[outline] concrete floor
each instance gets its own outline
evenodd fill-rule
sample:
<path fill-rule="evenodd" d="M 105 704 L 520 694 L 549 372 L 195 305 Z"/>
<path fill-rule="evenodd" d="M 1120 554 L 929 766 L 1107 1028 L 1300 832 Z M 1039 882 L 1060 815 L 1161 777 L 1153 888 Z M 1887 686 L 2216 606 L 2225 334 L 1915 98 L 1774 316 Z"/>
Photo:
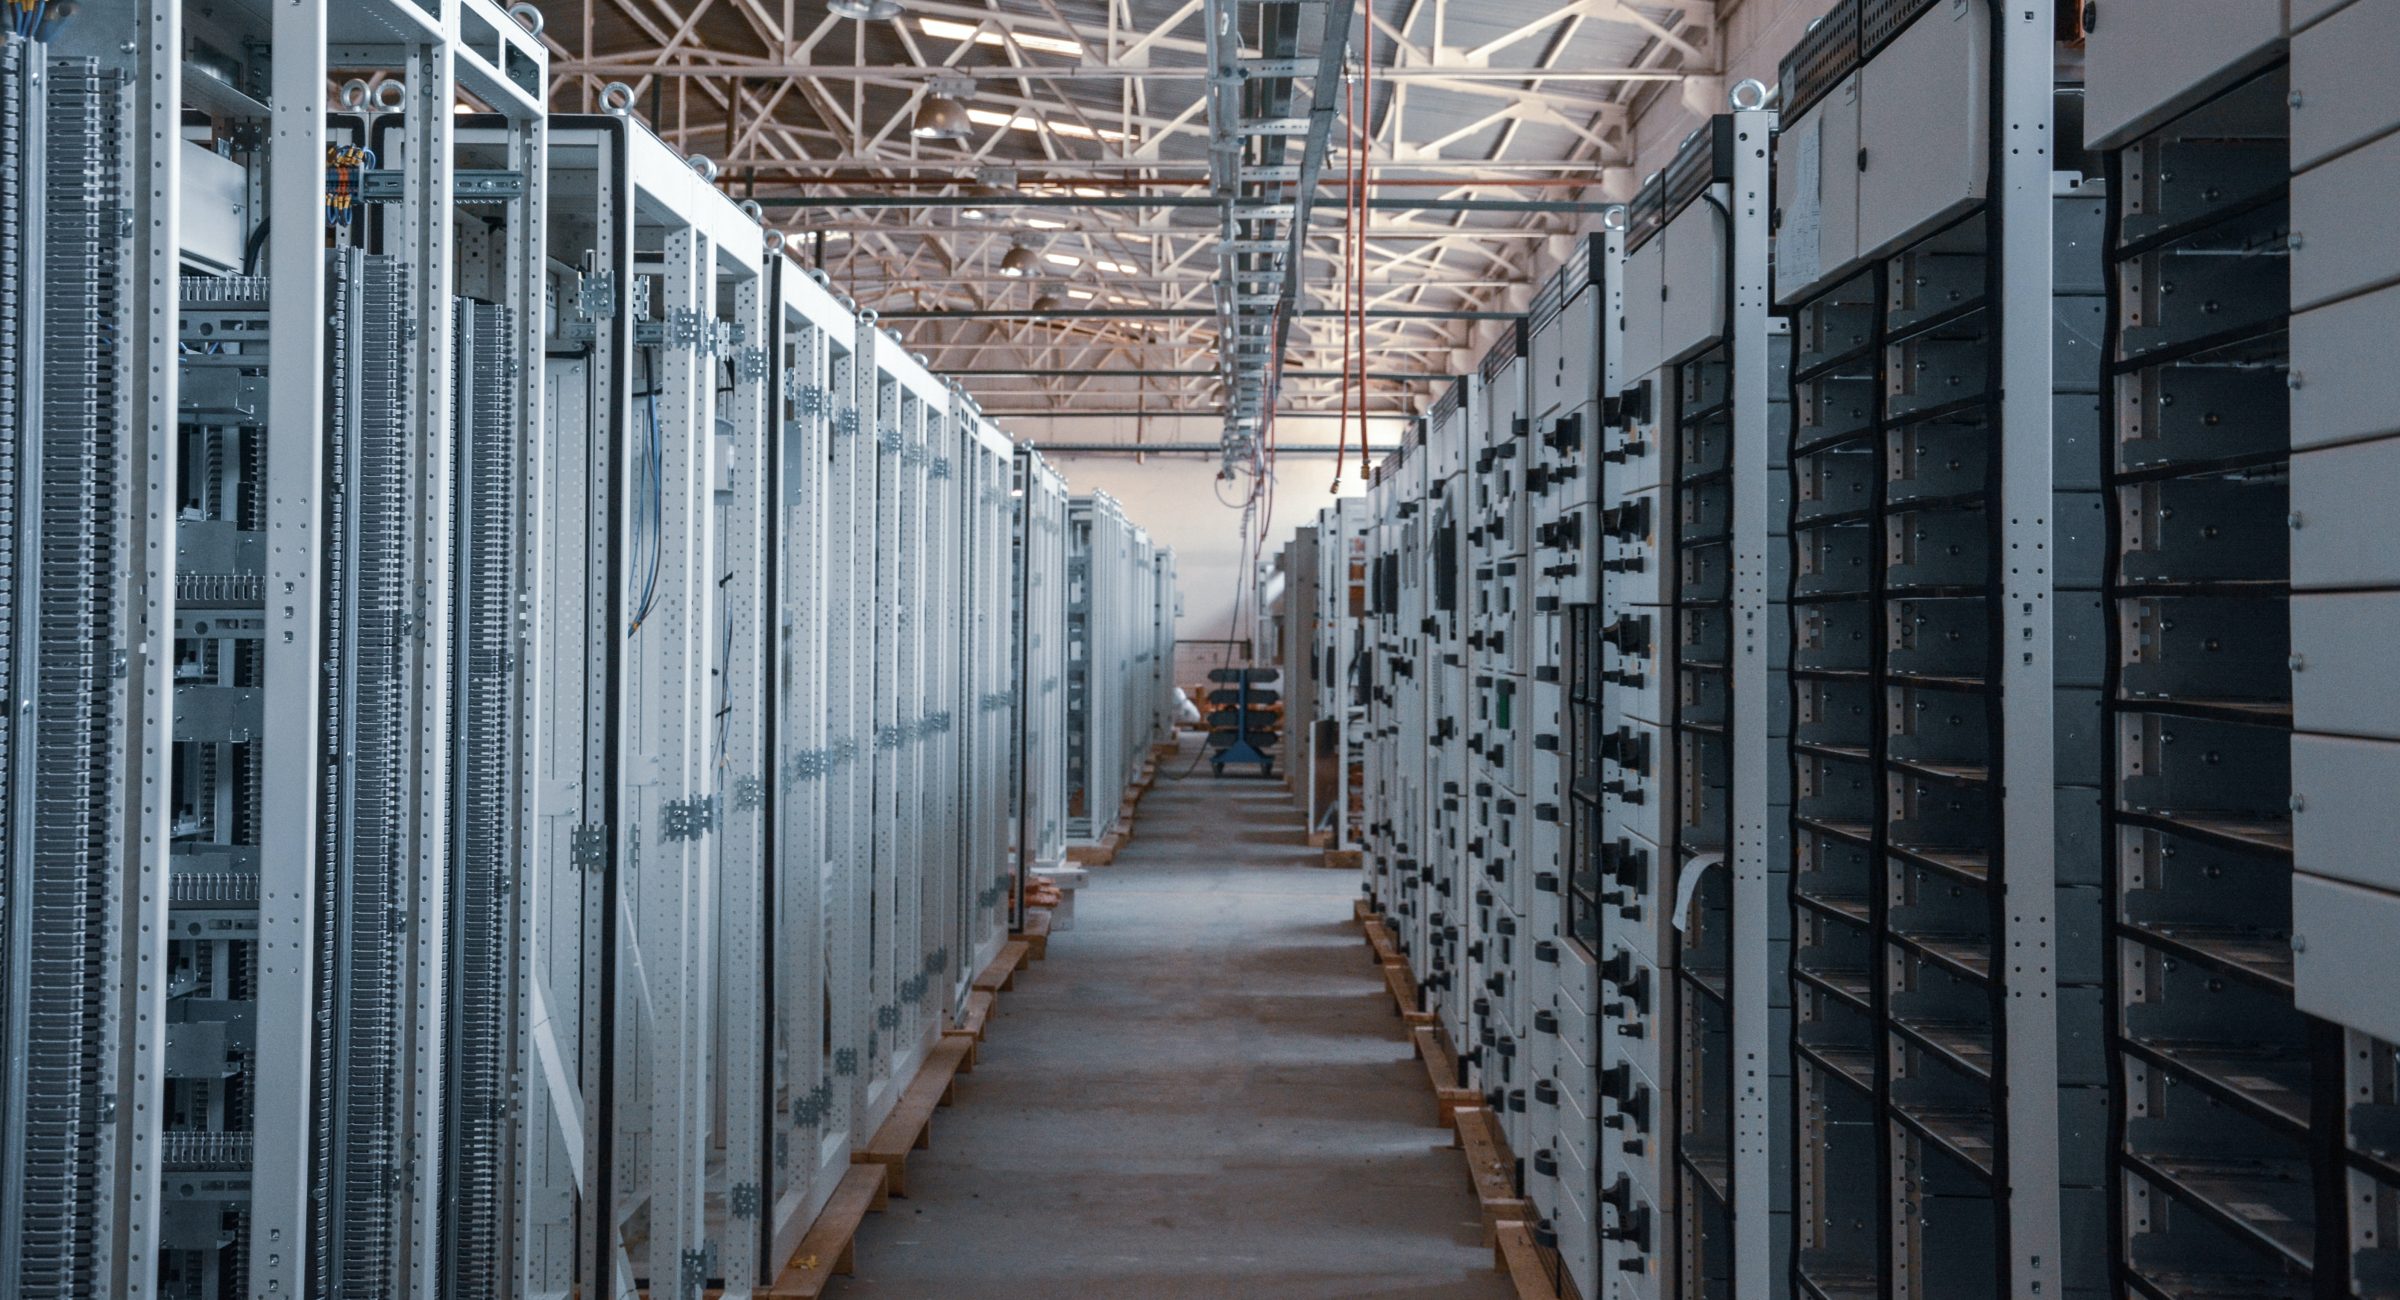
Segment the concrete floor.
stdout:
<path fill-rule="evenodd" d="M 1111 866 L 1093 867 L 1070 930 L 1002 996 L 978 1069 L 959 1080 L 958 1105 L 935 1114 L 932 1148 L 910 1157 L 910 1197 L 869 1218 L 858 1239 L 857 1276 L 836 1284 L 834 1295 L 916 1300 L 1401 1297 L 1504 1300 L 1514 1293 L 1484 1247 L 1463 1163 L 1433 1119 L 1431 1094 L 1350 915 L 1356 875 L 1314 868 L 1294 803 L 1279 782 L 1180 774 L 1190 748 L 1142 803 L 1136 836 Z"/>

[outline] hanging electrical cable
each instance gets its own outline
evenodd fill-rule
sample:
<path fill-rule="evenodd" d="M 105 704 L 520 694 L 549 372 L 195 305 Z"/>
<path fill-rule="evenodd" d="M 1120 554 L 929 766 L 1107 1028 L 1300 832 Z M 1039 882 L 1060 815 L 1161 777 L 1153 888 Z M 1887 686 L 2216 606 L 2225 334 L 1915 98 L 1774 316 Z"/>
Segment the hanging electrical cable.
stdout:
<path fill-rule="evenodd" d="M 654 607 L 663 554 L 663 447 L 657 403 L 658 393 L 654 349 L 642 348 L 644 375 L 643 397 L 647 413 L 647 444 L 643 457 L 649 495 L 650 517 L 648 562 L 627 635 L 631 638 L 639 633 L 644 622 Z M 633 550 L 638 558 L 642 551 L 643 533 L 637 516 Z M 634 568 L 641 568 L 638 559 Z"/>

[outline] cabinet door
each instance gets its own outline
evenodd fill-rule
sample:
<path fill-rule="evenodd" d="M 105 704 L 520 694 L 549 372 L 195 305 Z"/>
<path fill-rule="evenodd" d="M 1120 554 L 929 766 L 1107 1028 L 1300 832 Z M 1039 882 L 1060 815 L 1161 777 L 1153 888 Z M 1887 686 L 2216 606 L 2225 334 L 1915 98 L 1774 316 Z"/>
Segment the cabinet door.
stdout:
<path fill-rule="evenodd" d="M 2296 453 L 2291 459 L 2290 508 L 2297 522 L 2291 533 L 2291 580 L 2296 590 L 2329 590 L 2400 586 L 2400 534 L 2391 530 L 2387 514 L 2391 484 L 2400 483 L 2400 438 L 2383 438 Z M 2374 647 L 2376 654 L 2390 654 L 2390 647 Z"/>
<path fill-rule="evenodd" d="M 1845 273 L 1856 257 L 1858 182 L 1856 162 L 1859 121 L 1859 75 L 1854 72 L 1776 137 L 1774 170 L 1775 198 L 1779 219 L 1775 242 L 1776 302 L 1790 304 Z"/>
<path fill-rule="evenodd" d="M 2395 286 L 2295 314 L 2290 323 L 2293 366 L 2298 382 L 2289 397 L 2291 444 L 2296 450 L 2400 433 L 2400 369 L 2391 365 L 2391 340 L 2400 336 L 2400 285 Z"/>
<path fill-rule="evenodd" d="M 2086 44 L 2086 140 L 2092 148 L 2117 148 L 2272 59 L 2284 35 L 2283 0 L 2104 0 Z"/>
<path fill-rule="evenodd" d="M 1706 199 L 1692 203 L 1660 235 L 1667 295 L 1662 305 L 1661 356 L 1666 361 L 1680 360 L 1725 334 L 1727 242 L 1726 217 Z"/>
<path fill-rule="evenodd" d="M 1625 265 L 1623 371 L 1627 384 L 1647 376 L 1660 365 L 1664 272 L 1664 232 L 1630 254 Z"/>
<path fill-rule="evenodd" d="M 1866 65 L 1861 75 L 1857 209 L 1859 250 L 1865 257 L 1878 257 L 1932 230 L 1982 198 L 1986 187 L 1990 72 L 1990 16 L 1982 0 L 1955 0 L 1925 13 Z"/>
<path fill-rule="evenodd" d="M 2400 693 L 2389 689 L 2394 645 L 2400 645 L 2400 591 L 2355 592 L 2297 593 L 2290 600 L 2290 647 L 2297 670 L 2292 675 L 2294 722 L 2296 729 L 2400 740 Z"/>
<path fill-rule="evenodd" d="M 2340 152 L 2400 127 L 2400 96 L 2393 95 L 2389 75 L 2393 50 L 2400 49 L 2400 4 L 2390 0 L 2360 0 L 2294 37 L 2291 42 L 2292 161 L 2295 169 L 2312 166 Z"/>
<path fill-rule="evenodd" d="M 2390 960 L 2392 934 L 2400 931 L 2400 895 L 2297 872 L 2293 878 L 2293 939 L 2297 1006 L 2302 1010 L 2387 1039 L 2400 1038 L 2400 965 Z"/>
<path fill-rule="evenodd" d="M 2377 210 L 2400 192 L 2400 133 L 2396 133 L 2293 176 L 2290 193 L 2293 246 L 2291 253 L 2291 307 L 2298 312 L 2375 286 L 2400 281 L 2400 243 L 2386 223 L 2359 219 L 2362 212 Z"/>

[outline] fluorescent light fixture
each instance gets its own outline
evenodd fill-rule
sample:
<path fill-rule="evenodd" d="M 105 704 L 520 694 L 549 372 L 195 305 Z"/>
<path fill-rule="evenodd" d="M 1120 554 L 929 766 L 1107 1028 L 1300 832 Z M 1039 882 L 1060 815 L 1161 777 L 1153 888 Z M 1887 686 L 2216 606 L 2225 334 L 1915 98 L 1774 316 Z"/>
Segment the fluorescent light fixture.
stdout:
<path fill-rule="evenodd" d="M 1023 221 L 1026 226 L 1037 229 L 1050 230 L 1066 229 L 1066 223 L 1039 217 L 1028 217 Z"/>
<path fill-rule="evenodd" d="M 1069 289 L 1066 294 L 1069 298 L 1080 301 L 1090 301 L 1094 296 L 1091 291 L 1079 289 Z"/>
<path fill-rule="evenodd" d="M 1004 47 L 1012 42 L 1025 50 L 1075 57 L 1083 53 L 1080 43 L 1070 39 L 1020 32 L 1007 34 L 970 23 L 925 17 L 919 20 L 920 31 L 935 39 L 965 41 L 987 46 Z"/>
<path fill-rule="evenodd" d="M 1057 253 L 1045 253 L 1044 257 L 1046 261 L 1056 265 L 1072 268 L 1081 265 L 1081 259 L 1073 255 Z"/>

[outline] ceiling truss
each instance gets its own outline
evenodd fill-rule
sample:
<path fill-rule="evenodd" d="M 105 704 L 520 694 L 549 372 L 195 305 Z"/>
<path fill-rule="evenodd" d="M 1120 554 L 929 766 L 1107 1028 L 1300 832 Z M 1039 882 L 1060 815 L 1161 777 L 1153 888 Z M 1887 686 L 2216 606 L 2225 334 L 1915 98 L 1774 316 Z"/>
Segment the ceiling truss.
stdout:
<path fill-rule="evenodd" d="M 1284 198 L 1304 168 L 1321 32 L 1346 29 L 1334 66 L 1355 78 L 1363 51 L 1373 59 L 1366 170 L 1376 203 L 1357 232 L 1348 228 L 1348 122 L 1324 139 L 1302 229 L 1274 228 L 1289 275 L 1274 410 L 1339 411 L 1351 324 L 1309 313 L 1341 305 L 1353 234 L 1362 240 L 1367 308 L 1425 314 L 1366 319 L 1367 410 L 1397 415 L 1416 410 L 1471 361 L 1479 314 L 1519 310 L 1559 237 L 1595 224 L 1594 205 L 1627 191 L 1629 115 L 1644 98 L 1717 73 L 1715 0 L 1373 0 L 1336 18 L 1324 0 L 1268 5 L 1250 0 L 910 0 L 891 22 L 856 23 L 828 14 L 821 0 L 543 0 L 556 105 L 597 112 L 603 85 L 629 86 L 636 112 L 678 149 L 711 156 L 727 191 L 760 200 L 771 222 L 864 308 L 909 313 L 902 336 L 947 370 L 986 371 L 970 389 L 1012 410 L 1224 413 L 1239 404 L 1225 267 L 1264 282 L 1263 263 L 1228 255 L 1227 240 L 1271 228 L 1226 220 L 1225 131 L 1281 132 L 1287 147 L 1249 152 L 1282 168 Z M 1211 112 L 1212 76 L 1229 65 L 1283 75 L 1294 122 Z M 923 140 L 910 133 L 920 103 L 932 94 L 962 95 L 973 127 L 965 140 Z M 1259 49 L 1260 39 L 1299 11 L 1308 58 Z M 999 259 L 1020 245 L 1040 259 L 1041 277 L 1003 277 Z M 1211 16 L 1224 21 L 1225 46 L 1211 64 Z"/>

